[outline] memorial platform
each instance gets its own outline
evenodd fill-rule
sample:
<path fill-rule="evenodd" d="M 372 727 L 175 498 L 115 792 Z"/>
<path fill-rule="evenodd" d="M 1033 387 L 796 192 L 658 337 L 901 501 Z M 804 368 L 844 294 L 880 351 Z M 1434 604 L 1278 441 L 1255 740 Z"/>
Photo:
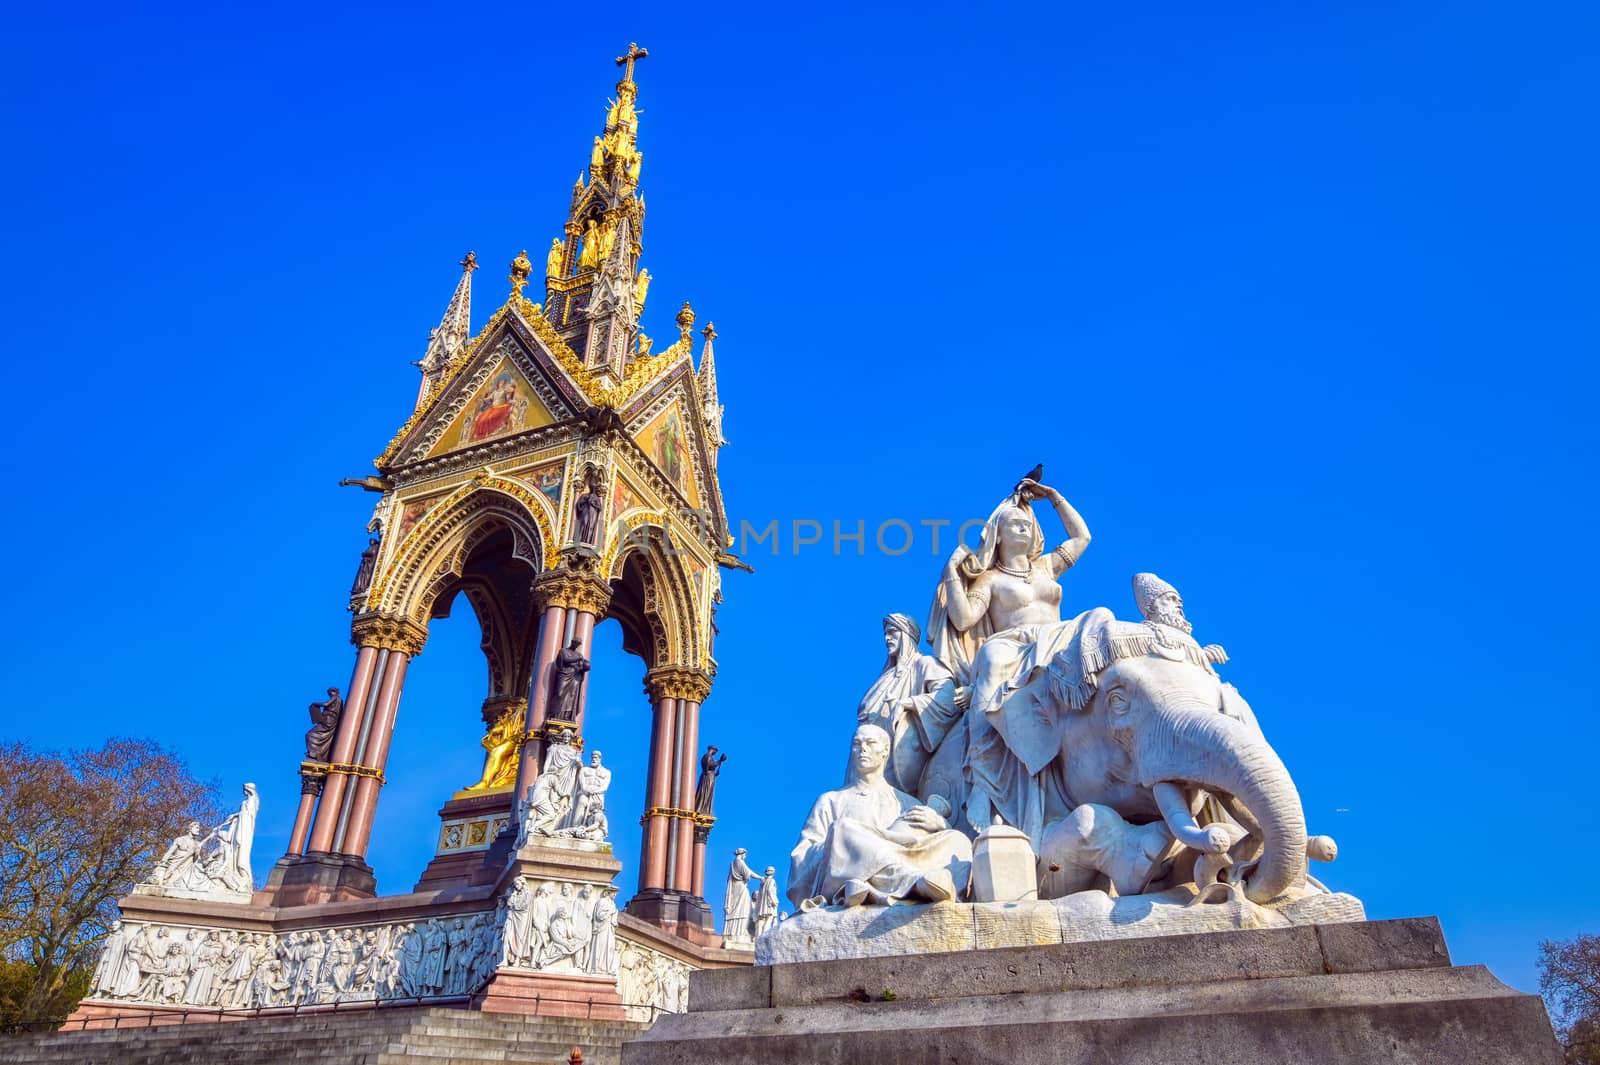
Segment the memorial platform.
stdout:
<path fill-rule="evenodd" d="M 1504 986 L 1482 966 L 1453 966 L 1436 919 L 1422 918 L 772 965 L 693 974 L 688 1013 L 668 1016 L 623 1048 L 623 1065 L 787 1065 L 791 1063 L 953 1063 L 1170 1065 L 1183 1060 L 1211 1065 L 1412 1063 L 1559 1065 L 1561 1057 L 1542 1001 Z"/>

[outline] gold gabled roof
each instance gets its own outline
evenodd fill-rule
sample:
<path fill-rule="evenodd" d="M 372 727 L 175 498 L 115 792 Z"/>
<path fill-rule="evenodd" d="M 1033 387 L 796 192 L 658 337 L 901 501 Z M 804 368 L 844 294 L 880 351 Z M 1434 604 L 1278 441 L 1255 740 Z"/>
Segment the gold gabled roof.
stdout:
<path fill-rule="evenodd" d="M 629 365 L 621 382 L 608 384 L 590 367 L 585 366 L 543 314 L 540 305 L 513 294 L 440 376 L 428 394 L 374 462 L 379 470 L 392 461 L 413 431 L 427 420 L 451 386 L 474 360 L 483 342 L 508 315 L 516 315 L 530 330 L 561 371 L 593 406 L 620 408 L 679 360 L 689 356 L 691 348 L 688 330 L 675 343 L 659 353 L 636 358 Z"/>

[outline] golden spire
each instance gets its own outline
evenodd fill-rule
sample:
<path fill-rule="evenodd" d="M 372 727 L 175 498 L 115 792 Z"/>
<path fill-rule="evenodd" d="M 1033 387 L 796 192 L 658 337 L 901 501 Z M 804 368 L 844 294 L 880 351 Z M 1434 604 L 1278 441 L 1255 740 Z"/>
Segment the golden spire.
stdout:
<path fill-rule="evenodd" d="M 644 203 L 638 191 L 642 160 L 637 144 L 639 118 L 635 64 L 650 53 L 632 42 L 615 61 L 622 70 L 612 98 L 608 99 L 600 136 L 593 137 L 588 164 L 574 185 L 559 252 L 553 245 L 547 255 L 545 312 L 572 346 L 584 351 L 590 365 L 605 365 L 626 357 L 617 353 L 633 349 L 640 305 L 647 282 L 639 283 L 639 260 L 642 250 Z M 626 322 L 604 338 L 584 338 L 602 305 L 625 312 Z M 617 278 L 601 278 L 614 256 L 620 256 L 617 270 L 634 296 L 623 305 Z M 625 332 L 625 343 L 619 349 L 615 342 Z M 611 297 L 601 299 L 602 285 Z"/>

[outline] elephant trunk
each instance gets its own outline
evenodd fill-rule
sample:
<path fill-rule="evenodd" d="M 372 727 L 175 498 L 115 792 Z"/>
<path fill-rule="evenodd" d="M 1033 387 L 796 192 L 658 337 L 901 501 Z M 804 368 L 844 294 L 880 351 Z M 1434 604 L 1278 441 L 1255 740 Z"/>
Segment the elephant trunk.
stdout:
<path fill-rule="evenodd" d="M 1263 854 L 1244 888 L 1247 899 L 1262 904 L 1303 883 L 1306 873 L 1306 824 L 1298 793 L 1284 765 L 1260 734 L 1214 710 L 1186 709 L 1171 717 L 1169 727 L 1142 743 L 1135 759 L 1142 785 L 1151 786 L 1162 781 L 1171 781 L 1233 796 L 1255 816 L 1262 833 Z"/>

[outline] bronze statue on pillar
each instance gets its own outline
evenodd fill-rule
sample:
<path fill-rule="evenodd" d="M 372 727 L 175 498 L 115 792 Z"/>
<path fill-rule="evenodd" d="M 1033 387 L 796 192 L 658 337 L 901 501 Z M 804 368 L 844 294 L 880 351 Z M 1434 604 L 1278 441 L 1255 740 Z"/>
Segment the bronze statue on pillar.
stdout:
<path fill-rule="evenodd" d="M 695 793 L 695 813 L 707 816 L 713 813 L 714 790 L 721 766 L 729 758 L 725 753 L 718 757 L 718 748 L 714 745 L 709 745 L 700 762 L 701 770 Z"/>
<path fill-rule="evenodd" d="M 574 637 L 568 647 L 558 652 L 554 665 L 555 679 L 555 690 L 552 708 L 548 716 L 548 720 L 576 723 L 579 710 L 581 694 L 585 677 L 590 668 L 590 662 L 580 649 L 581 639 Z"/>
<path fill-rule="evenodd" d="M 329 698 L 322 702 L 312 702 L 308 708 L 313 727 L 305 733 L 306 761 L 320 763 L 328 762 L 335 733 L 343 711 L 343 701 L 338 687 L 330 687 L 327 691 Z"/>
<path fill-rule="evenodd" d="M 601 517 L 605 501 L 600 491 L 600 475 L 596 467 L 590 465 L 586 471 L 587 490 L 576 502 L 575 538 L 579 543 L 598 548 L 601 543 Z"/>
<path fill-rule="evenodd" d="M 365 594 L 369 590 L 375 571 L 377 556 L 380 550 L 380 537 L 370 537 L 368 546 L 362 551 L 357 573 L 350 592 L 351 597 Z"/>

